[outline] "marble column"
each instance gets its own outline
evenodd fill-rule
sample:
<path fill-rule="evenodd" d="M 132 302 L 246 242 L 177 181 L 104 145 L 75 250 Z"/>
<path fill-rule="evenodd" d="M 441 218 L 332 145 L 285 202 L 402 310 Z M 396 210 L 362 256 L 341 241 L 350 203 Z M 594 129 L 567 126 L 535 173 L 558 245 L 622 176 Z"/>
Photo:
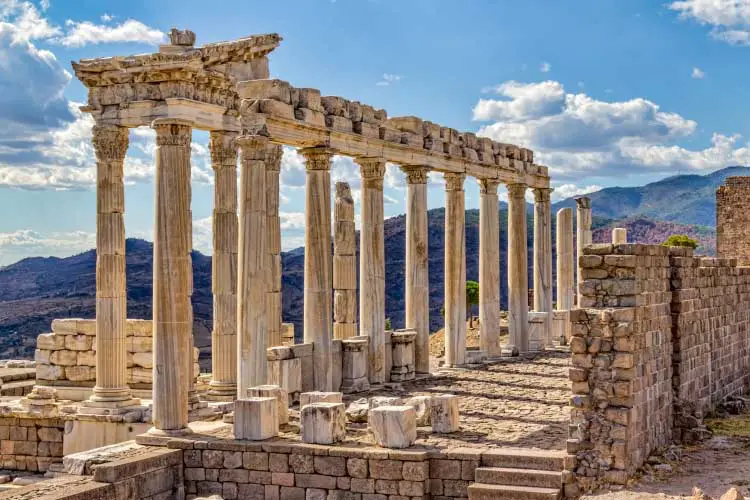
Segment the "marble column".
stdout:
<path fill-rule="evenodd" d="M 406 166 L 401 168 L 406 175 L 407 185 L 406 234 L 405 265 L 405 328 L 416 330 L 417 334 L 415 341 L 415 371 L 419 374 L 426 374 L 430 373 L 429 356 L 429 337 L 430 333 L 429 312 L 428 237 L 427 192 L 428 168 Z"/>
<path fill-rule="evenodd" d="M 527 219 L 525 195 L 528 187 L 524 183 L 507 184 L 508 197 L 508 294 L 510 346 L 512 351 L 516 349 L 521 352 L 529 351 L 528 312 L 528 254 L 527 231 Z"/>
<path fill-rule="evenodd" d="M 97 245 L 96 276 L 96 383 L 91 398 L 83 404 L 96 412 L 115 412 L 120 408 L 139 404 L 138 400 L 133 399 L 127 381 L 126 302 L 124 200 L 124 188 L 123 165 L 129 143 L 127 128 L 111 125 L 94 125 L 92 138 L 97 162 Z"/>
<path fill-rule="evenodd" d="M 333 338 L 342 340 L 357 336 L 357 290 L 356 245 L 355 214 L 354 203 L 349 184 L 345 182 L 336 182 L 336 188 L 334 210 L 334 247 L 333 270 L 334 303 L 333 310 L 334 319 L 333 332 Z M 368 370 L 363 367 L 363 371 L 366 375 Z"/>
<path fill-rule="evenodd" d="M 269 260 L 268 269 L 268 290 L 267 295 L 268 327 L 268 347 L 282 346 L 282 273 L 281 250 L 281 228 L 279 212 L 280 188 L 279 179 L 282 154 L 282 146 L 278 144 L 269 144 L 266 161 L 266 242 Z"/>
<path fill-rule="evenodd" d="M 482 350 L 486 352 L 488 357 L 498 357 L 500 353 L 499 337 L 500 333 L 500 253 L 499 249 L 500 241 L 498 193 L 497 189 L 500 181 L 493 179 L 479 179 L 480 189 L 480 203 L 479 282 L 480 345 Z"/>
<path fill-rule="evenodd" d="M 627 228 L 614 228 L 612 231 L 612 242 L 614 245 L 625 244 L 627 243 Z"/>
<path fill-rule="evenodd" d="M 556 306 L 557 310 L 571 310 L 574 306 L 574 296 L 575 292 L 574 279 L 574 253 L 573 230 L 573 212 L 571 208 L 562 208 L 557 213 L 556 241 L 557 259 L 557 297 Z"/>
<path fill-rule="evenodd" d="M 330 170 L 333 151 L 324 147 L 313 147 L 299 150 L 306 162 L 305 244 L 304 281 L 304 342 L 314 344 L 313 361 L 314 369 L 313 390 L 328 392 L 332 391 L 332 359 L 331 354 L 332 332 L 332 266 L 331 243 L 331 187 Z"/>
<path fill-rule="evenodd" d="M 237 379 L 237 398 L 247 398 L 247 388 L 267 384 L 267 360 L 268 334 L 267 307 L 267 269 L 268 257 L 266 241 L 266 161 L 269 142 L 266 137 L 254 135 L 238 137 L 237 142 L 240 149 L 240 164 L 238 240 L 237 331 L 238 372 Z"/>
<path fill-rule="evenodd" d="M 465 203 L 463 186 L 466 174 L 460 173 L 445 173 L 446 189 L 445 230 L 444 247 L 445 255 L 444 259 L 445 305 L 445 348 L 446 356 L 445 361 L 447 366 L 459 366 L 465 364 L 466 354 L 466 291 L 465 232 Z"/>
<path fill-rule="evenodd" d="M 387 381 L 389 376 L 385 370 L 385 285 L 383 180 L 385 172 L 385 160 L 381 158 L 357 158 L 356 161 L 360 166 L 362 181 L 361 223 L 360 238 L 360 335 L 369 337 L 369 380 L 371 384 L 381 384 Z"/>
<path fill-rule="evenodd" d="M 547 312 L 544 329 L 543 342 L 545 346 L 552 345 L 552 325 L 553 297 L 552 274 L 552 249 L 551 226 L 551 206 L 550 197 L 552 189 L 548 188 L 534 188 L 534 237 L 533 243 L 534 267 L 533 283 L 534 299 L 534 310 L 538 312 Z"/>
<path fill-rule="evenodd" d="M 190 122 L 178 119 L 156 119 L 151 126 L 156 130 L 155 209 L 153 272 L 153 342 L 154 352 L 153 381 L 153 433 L 176 435 L 191 432 L 187 427 L 188 417 L 188 392 L 191 386 L 193 357 L 191 300 L 192 272 L 189 255 L 191 247 L 190 189 L 191 169 L 190 159 L 191 135 L 192 131 Z"/>
<path fill-rule="evenodd" d="M 208 396 L 212 398 L 227 399 L 234 399 L 237 393 L 237 264 L 238 238 L 237 199 L 237 132 L 211 131 L 209 140 L 212 168 L 214 172 L 213 245 L 212 272 L 213 316 L 212 345 L 212 378 L 209 384 Z"/>
<path fill-rule="evenodd" d="M 583 248 L 592 243 L 592 233 L 591 229 L 592 219 L 591 203 L 589 197 L 580 197 L 575 199 L 577 206 L 576 235 L 577 252 L 576 253 L 576 268 L 577 272 L 576 291 L 578 298 L 577 302 L 580 306 L 581 300 L 581 296 L 579 292 L 579 288 L 582 282 L 582 269 L 579 265 L 580 258 L 583 254 Z"/>

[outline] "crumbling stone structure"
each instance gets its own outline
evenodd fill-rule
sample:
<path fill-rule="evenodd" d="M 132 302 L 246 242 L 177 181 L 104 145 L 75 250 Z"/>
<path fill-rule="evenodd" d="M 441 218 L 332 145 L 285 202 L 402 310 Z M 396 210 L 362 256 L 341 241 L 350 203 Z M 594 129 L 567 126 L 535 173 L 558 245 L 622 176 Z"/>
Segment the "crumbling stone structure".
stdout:
<path fill-rule="evenodd" d="M 736 177 L 728 177 L 723 185 L 716 190 L 716 239 L 717 257 L 724 258 L 737 258 L 741 265 L 750 265 L 750 201 L 750 177 L 740 176 Z"/>

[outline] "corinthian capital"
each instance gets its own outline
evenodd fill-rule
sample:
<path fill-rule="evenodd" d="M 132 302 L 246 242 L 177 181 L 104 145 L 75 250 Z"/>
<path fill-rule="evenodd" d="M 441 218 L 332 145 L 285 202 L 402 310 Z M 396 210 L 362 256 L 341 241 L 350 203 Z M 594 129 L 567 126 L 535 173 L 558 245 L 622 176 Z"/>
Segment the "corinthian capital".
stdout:
<path fill-rule="evenodd" d="M 446 191 L 463 191 L 463 187 L 466 175 L 465 173 L 446 173 L 444 174 L 446 186 Z"/>
<path fill-rule="evenodd" d="M 94 146 L 96 157 L 98 161 L 123 161 L 126 155 L 129 142 L 129 136 L 127 128 L 114 125 L 95 125 L 93 128 L 93 134 L 92 141 Z"/>
<path fill-rule="evenodd" d="M 333 150 L 326 147 L 311 147 L 309 148 L 304 148 L 299 150 L 299 153 L 302 154 L 305 159 L 307 170 L 330 170 L 331 166 L 331 159 L 334 154 Z"/>
<path fill-rule="evenodd" d="M 186 120 L 168 118 L 155 119 L 152 123 L 152 127 L 156 132 L 156 140 L 157 146 L 190 146 L 192 135 L 192 123 Z"/>
<path fill-rule="evenodd" d="M 526 191 L 528 187 L 526 184 L 520 183 L 513 183 L 506 185 L 509 197 L 510 198 L 525 199 Z"/>
<path fill-rule="evenodd" d="M 426 167 L 418 166 L 402 166 L 401 169 L 405 173 L 407 180 L 407 184 L 426 184 L 428 180 L 428 176 L 430 169 Z"/>
<path fill-rule="evenodd" d="M 386 162 L 383 158 L 361 157 L 354 160 L 359 164 L 364 187 L 383 190 L 383 179 L 385 174 Z"/>
<path fill-rule="evenodd" d="M 258 135 L 243 135 L 237 138 L 237 145 L 239 146 L 241 159 L 244 161 L 265 161 L 266 159 L 269 140 L 267 137 Z"/>
<path fill-rule="evenodd" d="M 550 188 L 534 188 L 534 194 L 535 202 L 540 203 L 546 203 L 550 202 L 552 189 Z"/>
<path fill-rule="evenodd" d="M 209 141 L 209 148 L 212 168 L 215 169 L 225 166 L 236 166 L 238 148 L 237 141 L 237 133 L 226 131 L 211 131 Z"/>
<path fill-rule="evenodd" d="M 489 194 L 490 195 L 497 195 L 497 189 L 499 185 L 499 181 L 495 179 L 479 179 L 480 193 L 485 195 Z"/>

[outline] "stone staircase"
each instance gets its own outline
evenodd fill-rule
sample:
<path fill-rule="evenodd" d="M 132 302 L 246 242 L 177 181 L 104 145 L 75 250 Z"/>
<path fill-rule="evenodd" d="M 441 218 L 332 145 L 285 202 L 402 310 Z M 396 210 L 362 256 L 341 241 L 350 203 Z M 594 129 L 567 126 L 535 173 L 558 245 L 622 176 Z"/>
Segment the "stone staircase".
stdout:
<path fill-rule="evenodd" d="M 564 468 L 565 452 L 555 451 L 502 448 L 483 454 L 481 465 L 475 471 L 475 482 L 468 487 L 468 500 L 557 500 L 561 498 L 562 484 L 562 472 Z"/>

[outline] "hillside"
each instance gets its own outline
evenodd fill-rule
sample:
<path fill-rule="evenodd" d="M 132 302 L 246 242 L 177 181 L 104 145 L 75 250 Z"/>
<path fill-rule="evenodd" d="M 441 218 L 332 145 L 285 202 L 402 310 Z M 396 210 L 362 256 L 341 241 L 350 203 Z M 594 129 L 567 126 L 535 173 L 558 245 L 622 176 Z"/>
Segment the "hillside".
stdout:
<path fill-rule="evenodd" d="M 685 224 L 692 224 L 715 227 L 715 191 L 723 182 L 726 177 L 750 175 L 750 167 L 733 166 L 722 169 L 706 175 L 678 175 L 639 187 L 618 187 L 606 188 L 587 195 L 592 201 L 593 212 L 599 216 L 611 219 L 620 219 L 628 217 L 644 217 Z M 553 205 L 555 210 L 564 207 L 575 207 L 574 199 L 570 198 Z"/>
<path fill-rule="evenodd" d="M 32 356 L 37 335 L 49 330 L 52 319 L 63 317 L 95 317 L 95 251 L 91 251 L 67 258 L 30 258 L 0 269 L 0 357 Z M 386 313 L 395 328 L 402 327 L 404 319 L 404 293 L 405 219 L 404 215 L 385 220 L 386 283 Z M 152 243 L 129 238 L 126 246 L 127 258 L 128 314 L 130 318 L 147 318 L 151 317 Z M 607 241 L 611 227 L 624 226 L 639 241 L 658 243 L 674 232 L 686 233 L 698 238 L 709 252 L 714 247 L 711 229 L 653 221 L 641 218 L 616 221 L 595 217 L 595 241 Z M 211 285 L 211 258 L 194 251 L 193 260 L 195 289 L 193 297 L 195 344 L 201 348 L 204 367 L 210 357 L 210 337 L 212 308 Z M 443 239 L 444 209 L 430 210 L 428 214 L 431 329 L 435 331 L 443 326 L 439 308 L 443 306 Z M 299 248 L 282 254 L 283 310 L 284 320 L 294 322 L 298 338 L 302 333 L 304 249 Z M 478 210 L 468 210 L 466 214 L 467 262 L 467 279 L 476 280 L 478 276 Z M 501 300 L 504 308 L 507 300 L 507 210 L 500 210 Z M 530 285 L 532 278 L 532 217 L 529 213 L 528 228 Z"/>

